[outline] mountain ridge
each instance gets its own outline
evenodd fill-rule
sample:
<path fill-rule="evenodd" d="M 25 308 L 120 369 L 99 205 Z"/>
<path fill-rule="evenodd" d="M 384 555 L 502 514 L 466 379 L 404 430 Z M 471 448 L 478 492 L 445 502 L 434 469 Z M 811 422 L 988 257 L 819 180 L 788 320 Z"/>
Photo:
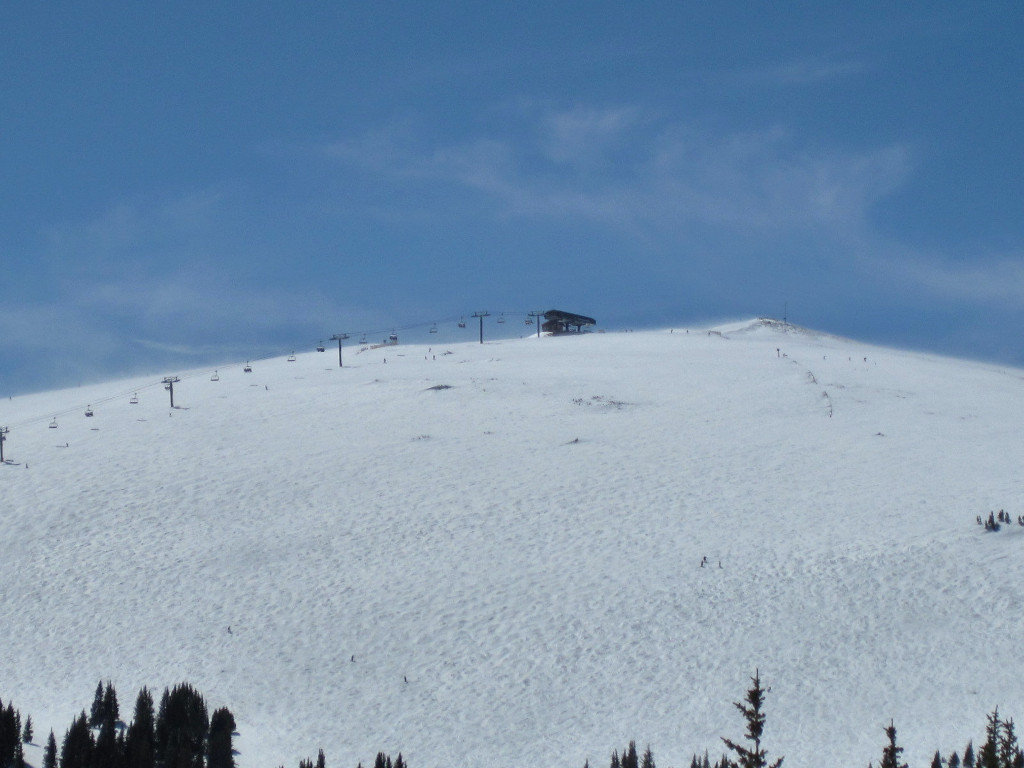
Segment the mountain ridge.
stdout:
<path fill-rule="evenodd" d="M 660 763 L 677 766 L 741 728 L 733 709 L 756 666 L 769 686 L 767 745 L 792 766 L 876 759 L 889 718 L 894 717 L 912 765 L 966 745 L 996 703 L 1010 717 L 1022 711 L 1015 646 L 1022 622 L 1013 585 L 1020 576 L 1021 528 L 985 535 L 973 520 L 991 509 L 1024 512 L 1014 470 L 1024 458 L 1013 430 L 1024 409 L 1021 372 L 869 346 L 815 332 L 782 333 L 762 323 L 758 334 L 697 329 L 383 349 L 347 355 L 344 370 L 317 352 L 258 362 L 251 374 L 221 368 L 218 383 L 199 372 L 182 377 L 173 412 L 157 388 L 142 392 L 137 406 L 115 397 L 87 419 L 72 408 L 101 388 L 35 395 L 39 414 L 67 413 L 54 431 L 38 420 L 12 430 L 5 452 L 21 465 L 0 468 L 7 524 L 0 545 L 3 600 L 0 643 L 11 649 L 0 671 L 6 697 L 32 716 L 38 732 L 65 727 L 100 679 L 112 679 L 125 700 L 144 684 L 158 690 L 185 679 L 236 714 L 240 765 L 289 764 L 323 747 L 331 765 L 353 765 L 382 749 L 421 764 L 525 765 L 540 760 L 597 764 L 631 738 L 651 745 Z M 0 425 L 24 405 L 20 398 L 0 405 Z"/>

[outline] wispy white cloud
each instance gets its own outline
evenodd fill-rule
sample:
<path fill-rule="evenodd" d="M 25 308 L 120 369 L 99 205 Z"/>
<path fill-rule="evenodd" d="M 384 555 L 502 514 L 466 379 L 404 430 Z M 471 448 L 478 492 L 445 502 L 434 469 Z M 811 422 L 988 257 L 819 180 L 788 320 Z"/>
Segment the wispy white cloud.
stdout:
<path fill-rule="evenodd" d="M 764 87 L 792 87 L 815 86 L 833 82 L 866 72 L 870 68 L 864 61 L 852 59 L 799 59 L 756 68 L 733 69 L 711 77 L 734 84 Z"/>
<path fill-rule="evenodd" d="M 910 152 L 899 144 L 867 150 L 806 149 L 787 131 L 774 127 L 759 131 L 716 135 L 684 125 L 662 125 L 633 107 L 602 110 L 578 108 L 541 114 L 524 127 L 436 147 L 419 147 L 388 130 L 359 140 L 342 141 L 328 149 L 332 156 L 390 178 L 429 186 L 446 185 L 486 196 L 502 217 L 583 219 L 604 226 L 654 226 L 668 231 L 692 223 L 774 230 L 849 226 L 861 222 L 872 206 L 903 184 L 911 168 Z"/>
<path fill-rule="evenodd" d="M 924 291 L 937 298 L 962 302 L 998 302 L 1008 308 L 1024 308 L 1024 253 L 994 255 L 981 253 L 976 255 L 968 263 L 955 263 L 940 255 L 934 255 L 929 258 L 908 254 L 902 258 L 891 260 L 885 267 L 886 272 L 901 280 L 920 287 Z"/>

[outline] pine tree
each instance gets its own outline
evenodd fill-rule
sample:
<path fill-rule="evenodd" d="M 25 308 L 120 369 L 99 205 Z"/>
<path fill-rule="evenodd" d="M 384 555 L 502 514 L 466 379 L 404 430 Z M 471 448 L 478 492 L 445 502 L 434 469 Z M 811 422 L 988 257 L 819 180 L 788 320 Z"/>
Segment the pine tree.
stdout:
<path fill-rule="evenodd" d="M 635 741 L 631 740 L 625 749 L 623 749 L 621 758 L 619 760 L 619 764 L 620 768 L 639 768 L 639 760 L 636 748 Z M 617 756 L 613 752 L 613 761 Z"/>
<path fill-rule="evenodd" d="M 88 723 L 89 727 L 97 727 L 101 724 L 103 715 L 103 703 L 104 689 L 102 681 L 98 682 L 90 712 Z"/>
<path fill-rule="evenodd" d="M 1000 768 L 999 755 L 999 743 L 1001 731 L 1001 723 L 997 708 L 987 716 L 986 731 L 986 739 L 979 752 L 977 763 L 977 768 Z"/>
<path fill-rule="evenodd" d="M 65 735 L 60 752 L 60 768 L 91 768 L 93 762 L 94 742 L 88 719 L 84 709 L 78 718 L 74 720 Z"/>
<path fill-rule="evenodd" d="M 889 742 L 887 746 L 883 749 L 883 756 L 878 768 L 908 768 L 907 764 L 899 762 L 903 749 L 897 745 L 896 736 L 897 732 L 892 720 L 890 726 L 884 729 Z"/>
<path fill-rule="evenodd" d="M 164 768 L 203 768 L 206 754 L 206 741 L 209 729 L 209 721 L 205 699 L 190 685 L 183 682 L 170 691 L 164 690 L 155 726 L 155 749 L 156 763 Z"/>
<path fill-rule="evenodd" d="M 766 691 L 760 687 L 759 671 L 755 670 L 755 676 L 751 678 L 753 685 L 747 692 L 746 703 L 734 702 L 734 706 L 742 713 L 747 724 L 746 738 L 751 742 L 753 749 L 743 746 L 723 737 L 723 741 L 729 749 L 737 754 L 739 768 L 768 768 L 767 757 L 767 752 L 761 748 L 761 741 L 766 717 L 762 710 L 765 695 Z M 785 758 L 781 757 L 771 764 L 770 768 L 779 768 Z"/>
<path fill-rule="evenodd" d="M 641 768 L 655 768 L 655 763 L 651 749 L 649 744 L 645 750 L 643 757 L 642 756 Z"/>
<path fill-rule="evenodd" d="M 943 761 L 941 757 L 940 753 L 937 749 L 931 763 L 931 768 L 943 768 Z"/>
<path fill-rule="evenodd" d="M 325 768 L 326 763 L 325 762 L 325 756 L 323 751 L 321 747 L 318 753 L 317 763 L 316 764 L 316 768 Z"/>
<path fill-rule="evenodd" d="M 961 764 L 960 759 L 958 754 L 954 751 L 950 756 L 947 762 L 947 768 L 961 768 Z"/>
<path fill-rule="evenodd" d="M 43 756 L 42 768 L 57 768 L 57 748 L 54 734 L 51 728 L 47 741 Z"/>
<path fill-rule="evenodd" d="M 1003 768 L 1016 768 L 1017 764 L 1024 761 L 1024 755 L 1022 755 L 1015 732 L 1015 727 L 1012 719 L 1002 721 L 998 749 L 999 765 Z"/>
<path fill-rule="evenodd" d="M 394 764 L 394 768 L 407 768 L 404 760 L 401 753 L 399 753 L 396 759 Z"/>
<path fill-rule="evenodd" d="M 103 720 L 116 724 L 119 718 L 119 708 L 116 693 L 111 682 L 108 680 L 104 693 L 101 707 Z"/>
<path fill-rule="evenodd" d="M 155 718 L 153 698 L 147 688 L 143 687 L 138 694 L 135 705 L 133 721 L 127 731 L 124 750 L 127 768 L 155 768 Z"/>
<path fill-rule="evenodd" d="M 22 733 L 20 719 L 20 713 L 15 710 L 10 701 L 5 709 L 0 701 L 0 766 L 4 766 L 10 763 L 15 759 L 17 747 L 21 742 Z"/>
<path fill-rule="evenodd" d="M 965 749 L 962 762 L 963 768 L 976 768 L 975 754 L 972 741 L 970 741 Z"/>
<path fill-rule="evenodd" d="M 613 754 L 612 755 L 610 764 L 610 768 L 621 768 L 620 762 L 617 750 L 613 750 Z"/>
<path fill-rule="evenodd" d="M 207 768 L 235 768 L 232 746 L 232 735 L 236 727 L 235 721 L 230 711 L 226 708 L 220 708 L 214 712 L 210 724 Z"/>
<path fill-rule="evenodd" d="M 27 716 L 22 734 L 22 741 L 27 744 L 32 742 L 33 734 L 33 730 L 31 716 Z"/>

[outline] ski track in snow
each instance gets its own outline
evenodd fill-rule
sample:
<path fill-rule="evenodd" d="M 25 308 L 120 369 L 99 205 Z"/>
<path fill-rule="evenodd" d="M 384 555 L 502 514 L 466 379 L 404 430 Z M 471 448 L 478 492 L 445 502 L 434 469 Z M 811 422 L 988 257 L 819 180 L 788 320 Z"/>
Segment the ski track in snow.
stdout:
<path fill-rule="evenodd" d="M 401 752 L 414 765 L 602 764 L 631 738 L 652 746 L 659 765 L 683 766 L 693 751 L 721 752 L 720 736 L 740 737 L 744 727 L 731 702 L 741 699 L 756 667 L 768 685 L 766 747 L 790 766 L 864 764 L 879 757 L 890 717 L 914 767 L 981 736 L 987 711 L 1024 718 L 1020 654 L 1023 527 L 984 535 L 973 518 L 992 509 L 1024 514 L 1017 473 L 1024 457 L 1017 431 L 1024 415 L 1023 372 L 867 346 L 849 340 L 754 322 L 703 332 L 645 332 L 453 345 L 449 356 L 407 346 L 347 354 L 344 370 L 317 352 L 256 363 L 253 372 L 181 375 L 174 412 L 149 378 L 0 401 L 0 424 L 12 425 L 4 454 L 20 464 L 0 467 L 0 648 L 0 696 L 32 716 L 38 734 L 64 730 L 101 680 L 113 680 L 127 721 L 137 689 L 192 682 L 214 707 L 230 706 L 239 724 L 239 766 L 291 765 L 323 746 L 330 766 L 353 766 L 380 751 Z M 83 418 L 84 405 L 135 387 L 142 402 L 114 399 Z"/>

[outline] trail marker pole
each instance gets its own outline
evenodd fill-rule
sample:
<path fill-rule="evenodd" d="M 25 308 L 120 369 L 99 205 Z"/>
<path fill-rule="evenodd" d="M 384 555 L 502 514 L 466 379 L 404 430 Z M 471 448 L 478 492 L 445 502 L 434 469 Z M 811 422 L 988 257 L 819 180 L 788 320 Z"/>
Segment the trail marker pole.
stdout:
<path fill-rule="evenodd" d="M 170 406 L 173 410 L 174 406 L 173 384 L 181 380 L 177 377 L 165 377 L 162 382 L 166 385 L 165 389 L 169 390 L 170 396 Z"/>
<path fill-rule="evenodd" d="M 331 337 L 331 340 L 335 340 L 338 342 L 339 360 L 339 367 L 343 367 L 342 362 L 342 344 L 343 340 L 350 338 L 349 334 L 342 333 L 344 334 L 336 334 Z"/>
<path fill-rule="evenodd" d="M 3 445 L 6 439 L 6 435 L 10 432 L 8 427 L 2 427 L 0 430 L 0 464 L 4 463 L 3 449 Z"/>
<path fill-rule="evenodd" d="M 483 311 L 485 312 L 478 312 L 473 314 L 472 317 L 479 318 L 480 336 L 480 344 L 483 344 L 483 318 L 491 315 L 489 312 Z"/>
<path fill-rule="evenodd" d="M 537 337 L 540 338 L 541 332 L 541 326 L 540 319 L 544 313 L 539 311 L 528 313 L 528 316 L 535 318 L 537 329 Z"/>

